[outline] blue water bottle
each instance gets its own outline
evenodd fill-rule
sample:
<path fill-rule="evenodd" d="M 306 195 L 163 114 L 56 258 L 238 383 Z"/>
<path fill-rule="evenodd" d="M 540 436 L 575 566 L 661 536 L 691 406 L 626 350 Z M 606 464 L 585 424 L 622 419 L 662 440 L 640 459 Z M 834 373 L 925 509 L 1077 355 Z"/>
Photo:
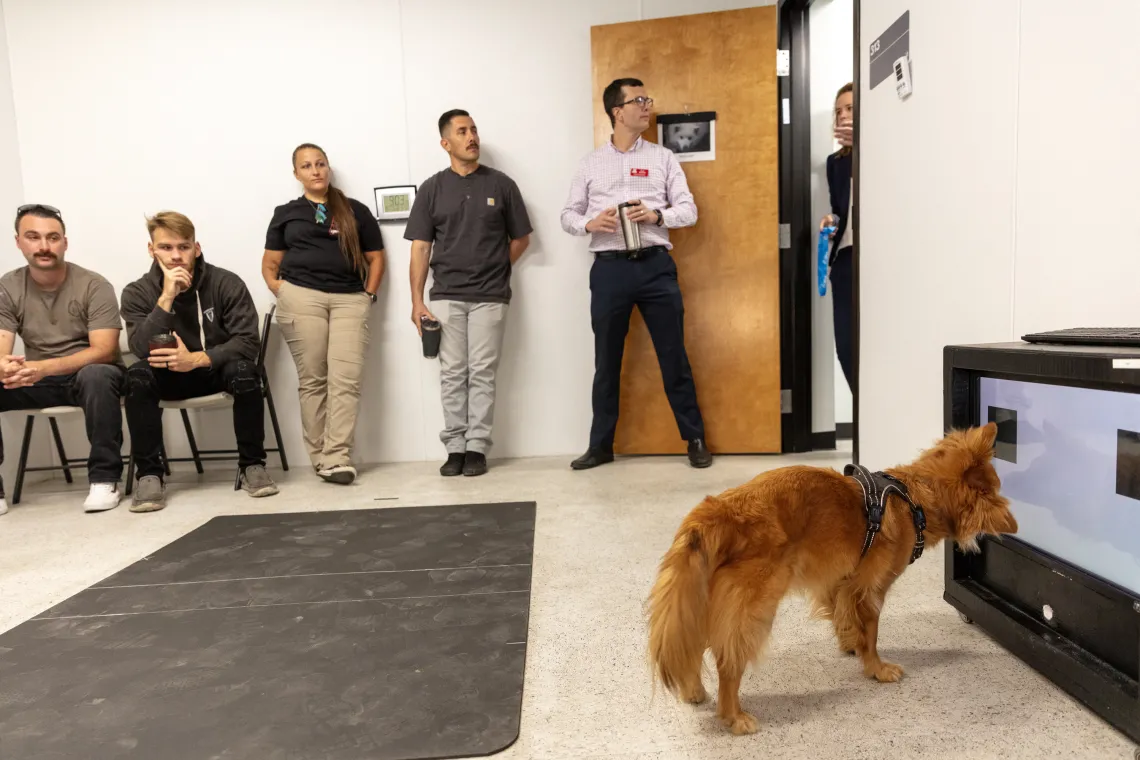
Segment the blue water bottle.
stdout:
<path fill-rule="evenodd" d="M 837 227 L 833 226 L 826 226 L 820 230 L 817 251 L 817 273 L 819 294 L 821 297 L 826 295 L 826 284 L 828 268 L 828 262 L 830 247 L 830 236 L 837 231 Z"/>

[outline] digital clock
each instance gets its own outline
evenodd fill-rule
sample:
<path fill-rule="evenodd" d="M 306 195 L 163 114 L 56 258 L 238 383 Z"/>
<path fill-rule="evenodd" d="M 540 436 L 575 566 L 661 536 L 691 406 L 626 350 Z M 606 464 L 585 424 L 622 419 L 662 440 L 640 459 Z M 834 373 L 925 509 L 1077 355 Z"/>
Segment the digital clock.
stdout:
<path fill-rule="evenodd" d="M 390 220 L 402 220 L 408 218 L 414 201 L 416 190 L 416 186 L 388 186 L 374 188 L 376 218 L 381 221 Z"/>

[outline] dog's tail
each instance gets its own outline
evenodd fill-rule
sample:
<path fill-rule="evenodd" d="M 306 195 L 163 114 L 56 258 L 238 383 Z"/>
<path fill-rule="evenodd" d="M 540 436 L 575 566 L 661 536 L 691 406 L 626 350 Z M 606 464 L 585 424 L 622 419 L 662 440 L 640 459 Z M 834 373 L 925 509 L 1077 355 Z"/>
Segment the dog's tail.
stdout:
<path fill-rule="evenodd" d="M 655 584 L 649 598 L 649 655 L 656 679 L 668 690 L 676 695 L 699 687 L 702 658 L 708 639 L 709 580 L 712 571 L 718 566 L 721 554 L 720 537 L 712 512 L 718 502 L 709 496 L 683 522 L 671 546 L 662 559 Z"/>

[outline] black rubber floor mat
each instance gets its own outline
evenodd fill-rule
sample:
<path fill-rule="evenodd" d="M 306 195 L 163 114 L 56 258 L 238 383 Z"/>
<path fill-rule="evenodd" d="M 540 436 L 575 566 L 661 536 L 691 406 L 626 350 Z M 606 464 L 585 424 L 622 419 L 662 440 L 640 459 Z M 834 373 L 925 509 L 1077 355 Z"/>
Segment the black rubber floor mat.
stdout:
<path fill-rule="evenodd" d="M 0 741 L 3 757 L 111 759 L 403 760 L 487 755 L 509 746 L 518 736 L 528 627 L 535 503 L 496 504 L 220 517 L 0 637 Z"/>

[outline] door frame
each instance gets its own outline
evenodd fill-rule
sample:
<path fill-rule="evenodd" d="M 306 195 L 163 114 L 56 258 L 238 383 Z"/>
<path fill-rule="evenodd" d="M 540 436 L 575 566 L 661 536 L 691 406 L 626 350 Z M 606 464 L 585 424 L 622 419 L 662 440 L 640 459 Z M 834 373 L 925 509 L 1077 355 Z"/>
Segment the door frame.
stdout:
<path fill-rule="evenodd" d="M 785 454 L 812 451 L 812 286 L 814 278 L 816 223 L 811 214 L 812 198 L 811 186 L 810 35 L 809 9 L 814 0 L 778 0 L 778 48 L 790 54 L 789 74 L 778 78 L 780 225 L 783 232 L 780 246 L 781 386 L 785 404 L 782 416 L 782 448 Z M 853 334 L 853 462 L 859 462 L 859 427 L 860 267 L 859 263 L 860 155 L 860 0 L 853 0 L 853 72 L 855 117 L 853 155 L 853 285 L 852 326 Z M 789 123 L 785 124 L 785 102 Z"/>

